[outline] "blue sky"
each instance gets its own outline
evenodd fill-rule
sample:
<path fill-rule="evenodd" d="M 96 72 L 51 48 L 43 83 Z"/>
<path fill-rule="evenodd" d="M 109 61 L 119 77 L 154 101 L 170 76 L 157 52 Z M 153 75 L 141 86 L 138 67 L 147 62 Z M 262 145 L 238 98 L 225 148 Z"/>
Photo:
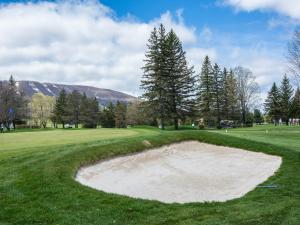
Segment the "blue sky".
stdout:
<path fill-rule="evenodd" d="M 207 54 L 211 57 L 213 61 L 227 67 L 243 66 L 251 69 L 260 84 L 263 98 L 273 81 L 279 82 L 284 73 L 288 72 L 285 56 L 287 43 L 290 39 L 295 26 L 299 25 L 300 17 L 300 1 L 296 0 L 283 1 L 279 0 L 218 0 L 214 1 L 180 0 L 162 0 L 158 1 L 142 0 L 103 0 L 99 2 L 93 1 L 36 1 L 32 2 L 22 1 L 3 1 L 0 10 L 0 32 L 5 33 L 5 37 L 0 38 L 0 79 L 6 79 L 11 73 L 18 79 L 93 85 L 101 87 L 115 89 L 136 95 L 140 95 L 139 83 L 146 42 L 151 29 L 163 21 L 168 29 L 173 28 L 177 32 L 183 43 L 190 64 L 195 66 L 196 72 L 199 72 L 203 57 Z"/>

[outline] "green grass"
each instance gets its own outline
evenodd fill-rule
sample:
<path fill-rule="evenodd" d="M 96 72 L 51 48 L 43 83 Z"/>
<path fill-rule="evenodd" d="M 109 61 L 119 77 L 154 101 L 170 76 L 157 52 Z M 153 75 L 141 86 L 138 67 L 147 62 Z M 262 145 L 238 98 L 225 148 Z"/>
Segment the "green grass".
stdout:
<path fill-rule="evenodd" d="M 5 133 L 0 136 L 0 140 L 1 146 L 0 151 L 3 150 L 20 149 L 29 148 L 44 147 L 48 146 L 59 145 L 85 143 L 107 139 L 112 138 L 112 137 L 117 138 L 129 136 L 134 136 L 138 134 L 136 131 L 128 129 L 53 129 L 40 132 L 25 132 Z"/>
<path fill-rule="evenodd" d="M 248 135 L 238 137 L 230 136 L 232 135 L 248 131 L 248 129 L 231 130 L 226 134 L 222 134 L 223 131 L 213 132 L 188 130 L 184 131 L 169 131 L 161 132 L 155 129 L 128 129 L 120 130 L 110 129 L 88 130 L 65 130 L 38 132 L 34 132 L 30 134 L 45 138 L 45 143 L 34 139 L 32 145 L 28 141 L 25 151 L 19 138 L 29 137 L 27 132 L 6 134 L 0 134 L 0 225 L 17 224 L 24 225 L 31 224 L 80 225 L 93 225 L 127 224 L 138 225 L 142 224 L 187 225 L 201 224 L 210 225 L 239 225 L 274 224 L 295 225 L 300 224 L 300 154 L 297 147 L 299 143 L 293 139 L 293 145 L 279 145 L 276 137 L 283 137 L 288 133 L 299 132 L 296 128 L 285 128 L 281 131 L 275 130 L 279 134 L 262 140 Z M 241 198 L 222 203 L 166 204 L 155 201 L 141 200 L 94 190 L 78 183 L 73 179 L 76 172 L 79 167 L 99 160 L 144 150 L 143 140 L 149 140 L 154 147 L 166 144 L 191 139 L 221 145 L 237 147 L 254 151 L 259 151 L 283 157 L 283 163 L 279 171 L 264 184 L 277 184 L 277 189 L 270 189 L 258 188 Z M 253 136 L 260 128 L 250 128 L 249 132 L 253 130 Z M 59 143 L 51 139 L 62 135 Z M 89 136 L 95 137 L 92 132 L 99 134 L 95 139 Z M 10 149 L 6 149 L 2 146 L 9 146 Z M 6 143 L 13 140 L 14 144 Z M 64 136 L 70 136 L 65 141 Z M 73 144 L 69 141 L 77 141 Z M 73 135 L 78 136 L 72 139 Z M 53 137 L 48 139 L 48 135 Z"/>
<path fill-rule="evenodd" d="M 298 126 L 288 127 L 290 126 L 278 126 L 270 125 L 264 126 L 259 125 L 249 128 L 229 129 L 225 133 L 225 130 L 218 130 L 219 133 L 232 136 L 259 142 L 273 144 L 284 148 L 288 148 L 292 150 L 300 151 L 300 127 Z"/>

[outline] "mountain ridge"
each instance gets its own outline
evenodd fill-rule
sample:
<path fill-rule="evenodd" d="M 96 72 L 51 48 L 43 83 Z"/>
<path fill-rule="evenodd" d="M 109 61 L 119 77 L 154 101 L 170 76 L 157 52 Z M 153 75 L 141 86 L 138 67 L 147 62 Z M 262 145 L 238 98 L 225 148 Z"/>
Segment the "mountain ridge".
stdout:
<path fill-rule="evenodd" d="M 56 97 L 63 88 L 67 93 L 71 93 L 72 91 L 76 90 L 83 94 L 84 93 L 89 97 L 96 97 L 100 105 L 106 106 L 110 102 L 115 103 L 119 101 L 127 103 L 137 100 L 137 97 L 118 91 L 113 90 L 104 88 L 100 88 L 92 86 L 82 85 L 60 84 L 59 83 L 43 82 L 24 80 L 19 80 L 21 81 L 16 81 L 16 85 L 19 91 L 23 91 L 26 96 L 31 97 L 36 93 L 41 93 L 48 96 L 52 96 Z"/>

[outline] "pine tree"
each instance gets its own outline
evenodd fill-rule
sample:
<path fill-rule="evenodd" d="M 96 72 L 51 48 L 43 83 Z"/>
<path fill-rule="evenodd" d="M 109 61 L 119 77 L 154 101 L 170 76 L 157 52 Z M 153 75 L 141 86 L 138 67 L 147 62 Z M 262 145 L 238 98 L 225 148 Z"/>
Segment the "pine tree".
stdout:
<path fill-rule="evenodd" d="M 188 67 L 184 51 L 183 51 L 181 42 L 172 29 L 167 35 L 166 41 L 167 51 L 165 57 L 166 63 L 168 70 L 166 75 L 168 78 L 165 83 L 165 89 L 167 92 L 167 101 L 168 105 L 167 110 L 168 114 L 172 117 L 174 124 L 175 129 L 178 130 L 178 122 L 179 118 L 183 118 L 191 111 L 192 105 L 192 98 L 194 95 L 194 87 L 195 79 L 194 74 L 193 67 Z"/>
<path fill-rule="evenodd" d="M 101 114 L 100 120 L 101 126 L 107 128 L 111 128 L 115 127 L 115 107 L 113 103 L 111 101 L 103 110 Z"/>
<path fill-rule="evenodd" d="M 67 95 L 65 90 L 63 89 L 62 89 L 59 94 L 58 99 L 57 97 L 56 102 L 54 108 L 54 113 L 55 119 L 57 123 L 61 123 L 63 126 L 64 129 L 68 118 L 67 109 Z"/>
<path fill-rule="evenodd" d="M 10 130 L 10 126 L 13 125 L 14 130 L 17 122 L 20 122 L 25 119 L 28 115 L 28 106 L 27 108 L 28 103 L 23 92 L 18 90 L 17 85 L 16 87 L 16 82 L 13 77 L 14 76 L 10 76 L 9 81 L 1 85 L 1 96 L 0 107 L 1 121 L 5 127 L 9 130 Z"/>
<path fill-rule="evenodd" d="M 206 56 L 203 63 L 200 76 L 200 84 L 198 94 L 198 101 L 200 109 L 205 125 L 209 126 L 214 125 L 213 122 L 213 116 L 212 118 L 213 112 L 213 86 L 214 80 L 213 71 L 210 60 L 208 56 Z"/>
<path fill-rule="evenodd" d="M 96 128 L 99 120 L 99 104 L 96 98 L 88 98 L 85 93 L 84 93 L 81 98 L 80 109 L 80 115 L 79 117 L 83 127 L 86 128 Z"/>
<path fill-rule="evenodd" d="M 290 116 L 291 116 L 291 107 L 292 99 L 293 89 L 287 76 L 285 75 L 283 78 L 280 89 L 280 99 L 281 113 L 281 117 L 284 122 L 288 125 Z"/>
<path fill-rule="evenodd" d="M 78 128 L 78 125 L 80 121 L 80 107 L 82 95 L 76 90 L 75 89 L 72 93 L 67 96 L 67 107 L 68 120 L 70 123 L 75 124 L 75 128 Z"/>
<path fill-rule="evenodd" d="M 300 91 L 299 87 L 298 87 L 295 92 L 292 102 L 291 114 L 293 118 L 298 118 L 299 120 L 300 116 Z"/>
<path fill-rule="evenodd" d="M 254 120 L 256 124 L 261 124 L 263 121 L 263 117 L 261 111 L 258 109 L 254 109 Z"/>
<path fill-rule="evenodd" d="M 165 85 L 167 78 L 166 74 L 168 69 L 166 65 L 165 57 L 166 51 L 166 35 L 164 26 L 161 24 L 158 31 L 155 27 L 152 32 L 148 41 L 146 54 L 145 64 L 143 68 L 143 74 L 141 82 L 141 88 L 145 91 L 141 98 L 145 100 L 147 107 L 151 109 L 155 109 L 154 111 L 161 122 L 161 128 L 164 129 L 164 125 L 167 114 L 166 110 L 167 106 L 166 92 Z"/>
<path fill-rule="evenodd" d="M 126 106 L 125 104 L 118 101 L 115 107 L 115 113 L 114 117 L 115 123 L 115 127 L 120 128 L 126 128 L 127 124 L 126 126 Z"/>
<path fill-rule="evenodd" d="M 264 105 L 265 107 L 265 112 L 271 117 L 275 124 L 276 126 L 278 122 L 281 114 L 280 97 L 280 93 L 275 82 L 274 82 L 271 89 L 268 93 L 268 95 Z"/>
<path fill-rule="evenodd" d="M 226 77 L 226 86 L 228 111 L 228 119 L 235 121 L 238 121 L 240 118 L 240 113 L 241 115 L 239 102 L 238 100 L 237 81 L 233 71 L 231 69 L 229 73 Z"/>
<path fill-rule="evenodd" d="M 223 73 L 222 73 L 218 64 L 215 64 L 213 68 L 213 78 L 214 76 L 213 85 L 213 101 L 214 115 L 216 119 L 217 123 L 217 127 L 221 127 L 220 126 L 221 119 L 222 109 L 224 105 L 223 103 L 224 95 L 224 80 Z"/>

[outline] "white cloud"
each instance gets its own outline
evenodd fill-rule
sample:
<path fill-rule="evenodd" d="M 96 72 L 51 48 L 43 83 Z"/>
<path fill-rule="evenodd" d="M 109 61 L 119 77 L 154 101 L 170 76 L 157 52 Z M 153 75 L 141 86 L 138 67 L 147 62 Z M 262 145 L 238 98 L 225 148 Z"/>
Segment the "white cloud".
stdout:
<path fill-rule="evenodd" d="M 0 6 L 0 67 L 0 79 L 7 79 L 11 73 L 19 80 L 32 80 L 72 84 L 83 84 L 118 90 L 133 94 L 140 94 L 139 86 L 142 73 L 141 69 L 143 62 L 147 40 L 154 26 L 164 23 L 167 29 L 173 28 L 182 41 L 187 54 L 187 58 L 190 65 L 195 65 L 196 72 L 199 73 L 204 56 L 208 55 L 212 58 L 213 62 L 217 62 L 224 66 L 232 66 L 240 65 L 249 67 L 258 78 L 259 82 L 265 86 L 270 85 L 273 80 L 283 73 L 283 66 L 279 58 L 273 57 L 267 51 L 259 50 L 252 52 L 250 47 L 241 47 L 234 39 L 227 43 L 228 36 L 212 32 L 210 28 L 206 26 L 201 30 L 197 32 L 196 28 L 185 24 L 182 10 L 177 10 L 177 16 L 173 16 L 170 12 L 166 12 L 159 17 L 147 22 L 139 21 L 132 16 L 125 18 L 117 18 L 112 10 L 95 1 L 86 2 L 82 1 L 64 2 L 14 3 Z M 216 37 L 223 39 L 216 41 Z"/>
<path fill-rule="evenodd" d="M 257 10 L 264 10 L 275 11 L 281 14 L 286 15 L 292 18 L 299 19 L 300 19 L 300 1 L 298 0 L 224 0 L 224 4 L 230 5 L 234 7 L 238 10 L 252 11 Z"/>
<path fill-rule="evenodd" d="M 181 9 L 177 13 L 178 17 L 173 17 L 171 13 L 167 12 L 147 23 L 135 20 L 131 17 L 123 19 L 116 18 L 112 10 L 95 1 L 83 2 L 64 1 L 60 2 L 16 3 L 1 5 L 0 10 L 0 63 L 0 79 L 7 79 L 11 73 L 19 80 L 34 80 L 52 82 L 60 82 L 72 84 L 84 84 L 119 90 L 135 94 L 139 93 L 139 86 L 146 42 L 154 26 L 164 23 L 167 29 L 173 28 L 183 42 L 187 46 L 195 44 L 197 40 L 194 27 L 189 27 L 184 24 Z"/>
<path fill-rule="evenodd" d="M 212 48 L 208 48 L 208 49 L 197 47 L 192 48 L 188 49 L 187 54 L 187 59 L 190 65 L 193 66 L 194 66 L 195 71 L 198 73 L 201 71 L 201 67 L 205 56 L 208 55 L 212 61 L 216 61 L 217 59 L 217 53 L 216 49 Z"/>
<path fill-rule="evenodd" d="M 242 66 L 247 68 L 251 70 L 255 76 L 258 83 L 260 87 L 261 93 L 261 97 L 264 101 L 266 94 L 270 89 L 273 82 L 275 82 L 279 85 L 282 78 L 286 71 L 286 66 L 284 58 L 280 53 L 274 50 L 275 54 L 269 53 L 270 46 L 265 46 L 261 43 L 257 43 L 257 44 L 250 46 L 247 48 L 241 48 L 237 46 L 232 46 L 232 50 L 231 54 L 228 54 L 224 64 L 232 67 L 231 68 L 238 66 Z"/>

